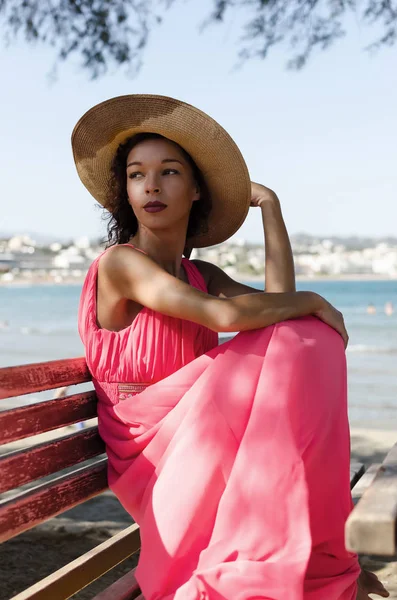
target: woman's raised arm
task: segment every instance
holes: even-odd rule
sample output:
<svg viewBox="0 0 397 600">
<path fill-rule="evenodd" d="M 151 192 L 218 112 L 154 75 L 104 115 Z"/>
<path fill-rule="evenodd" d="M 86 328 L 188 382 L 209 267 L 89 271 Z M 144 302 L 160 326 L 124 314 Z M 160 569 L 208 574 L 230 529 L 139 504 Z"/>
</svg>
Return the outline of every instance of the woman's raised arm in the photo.
<svg viewBox="0 0 397 600">
<path fill-rule="evenodd" d="M 257 183 L 251 182 L 251 206 L 260 208 L 261 209 L 264 232 L 265 244 L 265 292 L 292 292 L 296 290 L 295 281 L 295 273 L 293 257 L 290 241 L 283 217 L 280 202 L 275 192 L 263 185 Z"/>
</svg>

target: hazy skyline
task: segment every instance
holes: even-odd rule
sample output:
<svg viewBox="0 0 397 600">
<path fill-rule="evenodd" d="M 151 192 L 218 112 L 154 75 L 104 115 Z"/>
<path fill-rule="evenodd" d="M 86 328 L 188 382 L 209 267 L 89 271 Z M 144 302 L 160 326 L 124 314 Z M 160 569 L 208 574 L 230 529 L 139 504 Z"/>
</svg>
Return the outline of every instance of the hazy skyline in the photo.
<svg viewBox="0 0 397 600">
<path fill-rule="evenodd" d="M 88 75 L 72 62 L 60 65 L 57 82 L 49 86 L 48 77 L 55 55 L 46 47 L 32 48 L 21 42 L 1 51 L 2 92 L 1 149 L 3 210 L 0 232 L 32 231 L 62 238 L 104 235 L 104 226 L 95 202 L 79 181 L 73 162 L 69 135 L 80 116 L 93 105 L 113 96 L 131 93 L 155 93 L 173 96 L 197 106 L 219 121 L 237 142 L 247 162 L 251 178 L 273 188 L 280 198 L 289 233 L 304 232 L 327 235 L 395 235 L 397 216 L 397 182 L 396 155 L 397 123 L 396 48 L 385 48 L 371 58 L 362 49 L 372 38 L 352 22 L 349 35 L 336 46 L 315 56 L 302 72 L 285 71 L 288 48 L 279 48 L 264 61 L 252 60 L 238 70 L 234 69 L 237 52 L 235 18 L 220 27 L 214 26 L 198 34 L 203 11 L 191 2 L 176 5 L 167 13 L 163 25 L 154 30 L 144 56 L 144 65 L 136 78 L 130 80 L 120 71 L 96 81 L 88 81 Z M 264 240 L 260 210 L 252 208 L 245 223 L 236 235 L 256 242 Z"/>
</svg>

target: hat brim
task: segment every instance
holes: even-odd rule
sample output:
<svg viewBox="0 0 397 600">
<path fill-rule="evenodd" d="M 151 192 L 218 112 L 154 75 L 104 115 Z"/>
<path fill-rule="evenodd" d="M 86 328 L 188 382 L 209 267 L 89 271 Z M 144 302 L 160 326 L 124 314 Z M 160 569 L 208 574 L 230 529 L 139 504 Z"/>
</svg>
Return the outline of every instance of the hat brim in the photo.
<svg viewBox="0 0 397 600">
<path fill-rule="evenodd" d="M 72 146 L 75 163 L 80 179 L 91 194 L 99 203 L 105 206 L 110 178 L 112 161 L 119 146 L 132 136 L 141 132 L 157 133 L 177 143 L 190 154 L 202 173 L 212 199 L 212 209 L 208 219 L 208 232 L 189 238 L 189 246 L 198 248 L 218 244 L 226 240 L 238 230 L 246 218 L 249 209 L 251 184 L 247 167 L 239 149 L 231 137 L 216 121 L 200 110 L 186 103 L 172 98 L 155 95 L 127 95 L 110 99 L 95 106 L 85 113 L 75 126 L 72 135 Z"/>
</svg>

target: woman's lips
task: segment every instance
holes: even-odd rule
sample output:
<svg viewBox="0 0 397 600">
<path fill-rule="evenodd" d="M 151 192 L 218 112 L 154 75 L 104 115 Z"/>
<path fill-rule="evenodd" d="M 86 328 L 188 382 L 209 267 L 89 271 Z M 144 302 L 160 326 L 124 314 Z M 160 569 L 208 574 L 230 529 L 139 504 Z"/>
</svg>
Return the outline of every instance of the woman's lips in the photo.
<svg viewBox="0 0 397 600">
<path fill-rule="evenodd" d="M 150 206 L 144 207 L 144 211 L 152 213 L 159 212 L 165 209 L 167 207 L 164 205 L 162 206 Z"/>
</svg>

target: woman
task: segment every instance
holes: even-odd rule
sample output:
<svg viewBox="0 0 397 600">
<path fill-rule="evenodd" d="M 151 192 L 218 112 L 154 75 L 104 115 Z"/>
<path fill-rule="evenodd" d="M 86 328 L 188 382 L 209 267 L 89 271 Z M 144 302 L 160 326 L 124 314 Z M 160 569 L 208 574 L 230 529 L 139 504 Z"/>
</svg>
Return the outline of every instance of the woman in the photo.
<svg viewBox="0 0 397 600">
<path fill-rule="evenodd" d="M 71 138 L 78 174 L 91 194 L 110 211 L 109 248 L 92 264 L 83 287 L 79 315 L 79 329 L 98 396 L 99 431 L 106 443 L 109 462 L 109 485 L 140 526 L 142 548 L 136 576 L 146 600 L 246 600 L 250 599 L 327 600 L 365 600 L 370 592 L 388 595 L 373 574 L 361 574 L 356 556 L 344 550 L 344 523 L 352 507 L 349 486 L 349 436 L 346 405 L 345 347 L 348 341 L 342 315 L 320 296 L 310 292 L 296 292 L 292 256 L 277 196 L 267 188 L 250 182 L 245 162 L 233 141 L 215 121 L 194 107 L 170 98 L 138 95 L 115 98 L 90 109 L 77 124 Z M 250 206 L 261 208 L 266 240 L 266 294 L 233 280 L 211 263 L 188 259 L 192 248 L 217 244 L 232 236 L 244 220 Z M 235 338 L 218 347 L 218 332 L 240 331 Z"/>
</svg>

